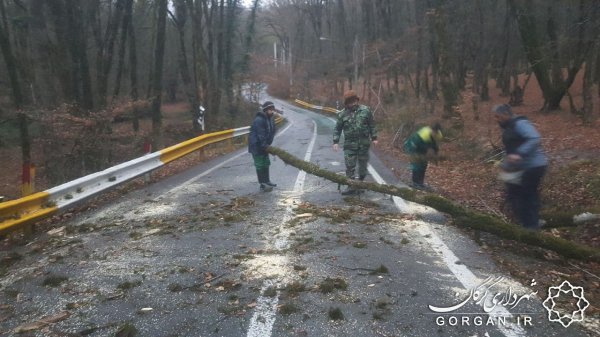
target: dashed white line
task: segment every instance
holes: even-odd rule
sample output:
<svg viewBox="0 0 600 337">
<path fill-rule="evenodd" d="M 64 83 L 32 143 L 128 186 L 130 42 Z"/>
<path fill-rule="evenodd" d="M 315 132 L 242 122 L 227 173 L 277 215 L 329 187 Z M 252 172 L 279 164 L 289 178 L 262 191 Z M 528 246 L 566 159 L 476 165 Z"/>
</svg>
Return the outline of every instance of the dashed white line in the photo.
<svg viewBox="0 0 600 337">
<path fill-rule="evenodd" d="M 180 184 L 162 194 L 165 195 L 171 193 L 176 190 L 181 188 L 185 188 L 190 185 L 190 184 L 207 175 L 242 156 L 247 154 L 246 150 L 216 165 Z M 274 138 L 277 138 L 287 131 L 293 124 L 291 121 L 288 126 L 277 134 Z"/>
<path fill-rule="evenodd" d="M 257 304 L 248 329 L 247 337 L 267 337 L 271 336 L 273 326 L 275 322 L 279 295 L 278 290 L 276 296 L 270 297 L 265 297 L 265 291 L 272 287 L 278 287 L 279 281 L 266 280 L 261 289 L 261 294 L 257 300 Z M 302 193 L 306 177 L 306 172 L 300 171 L 295 182 L 293 192 L 295 199 L 299 199 Z M 309 162 L 317 137 L 317 125 L 313 120 L 313 136 L 303 159 Z M 287 245 L 287 238 L 280 236 L 276 238 L 275 247 L 281 249 Z M 287 211 L 289 213 L 292 211 L 290 206 Z M 284 217 L 283 223 L 288 220 Z"/>
<path fill-rule="evenodd" d="M 467 289 L 474 289 L 482 284 L 482 280 L 477 277 L 463 264 L 459 264 L 459 259 L 432 229 L 430 224 L 422 221 L 414 221 L 417 224 L 416 229 L 422 237 L 426 238 L 430 244 L 433 251 L 438 252 L 445 264 L 455 276 L 462 285 Z M 514 324 L 506 325 L 499 324 L 498 328 L 506 337 L 513 337 L 526 336 L 525 330 L 520 326 Z M 414 213 L 419 211 L 416 208 L 424 207 L 419 205 L 414 206 L 407 203 L 401 198 L 393 196 L 394 205 L 402 212 L 407 213 Z M 513 316 L 507 309 L 501 306 L 497 306 L 493 311 L 488 314 L 493 317 L 508 317 L 512 318 Z M 385 180 L 381 177 L 371 165 L 367 168 L 376 182 L 382 184 L 386 184 Z"/>
</svg>

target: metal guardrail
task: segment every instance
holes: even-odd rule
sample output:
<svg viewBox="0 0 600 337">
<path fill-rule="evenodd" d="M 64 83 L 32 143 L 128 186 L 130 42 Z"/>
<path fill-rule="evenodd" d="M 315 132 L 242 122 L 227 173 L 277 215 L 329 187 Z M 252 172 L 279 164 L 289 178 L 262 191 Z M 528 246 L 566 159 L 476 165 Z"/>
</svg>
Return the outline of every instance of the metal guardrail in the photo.
<svg viewBox="0 0 600 337">
<path fill-rule="evenodd" d="M 327 107 L 315 105 L 303 101 L 298 99 L 295 99 L 295 103 L 296 103 L 305 107 L 312 108 L 310 109 L 320 110 L 336 114 L 339 112 L 337 109 L 331 107 Z"/>
<path fill-rule="evenodd" d="M 188 154 L 213 143 L 249 134 L 250 126 L 238 128 L 202 135 L 186 141 L 103 170 L 77 179 L 38 193 L 18 199 L 0 203 L 0 233 L 16 229 L 23 225 L 42 219 L 85 199 L 156 169 Z M 280 124 L 284 119 L 277 115 L 275 123 Z"/>
</svg>

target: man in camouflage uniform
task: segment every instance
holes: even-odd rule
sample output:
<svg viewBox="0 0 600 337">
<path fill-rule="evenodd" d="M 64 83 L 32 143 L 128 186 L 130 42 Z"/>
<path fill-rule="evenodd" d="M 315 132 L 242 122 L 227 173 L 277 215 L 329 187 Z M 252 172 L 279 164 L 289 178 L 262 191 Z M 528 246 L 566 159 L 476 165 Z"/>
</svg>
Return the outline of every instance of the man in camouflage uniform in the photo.
<svg viewBox="0 0 600 337">
<path fill-rule="evenodd" d="M 344 94 L 344 101 L 345 109 L 338 113 L 337 120 L 333 136 L 333 149 L 338 152 L 340 137 L 343 131 L 345 140 L 343 145 L 346 170 L 346 176 L 352 179 L 356 179 L 355 174 L 357 162 L 358 164 L 358 176 L 359 180 L 363 181 L 367 173 L 367 167 L 371 142 L 375 145 L 377 144 L 377 132 L 372 113 L 368 107 L 363 105 L 358 104 L 359 98 L 354 91 L 350 90 Z M 349 186 L 342 194 L 347 195 L 358 193 L 355 189 Z"/>
</svg>

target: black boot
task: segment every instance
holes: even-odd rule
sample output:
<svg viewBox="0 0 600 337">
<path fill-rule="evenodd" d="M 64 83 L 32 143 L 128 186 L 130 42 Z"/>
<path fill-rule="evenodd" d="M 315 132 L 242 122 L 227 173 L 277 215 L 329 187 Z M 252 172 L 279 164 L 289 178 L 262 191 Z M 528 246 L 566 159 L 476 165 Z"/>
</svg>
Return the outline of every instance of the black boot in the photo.
<svg viewBox="0 0 600 337">
<path fill-rule="evenodd" d="M 256 171 L 258 179 L 260 192 L 261 191 L 264 192 L 268 192 L 272 191 L 273 188 L 270 186 L 266 184 L 266 180 L 265 173 L 264 169 L 259 170 L 257 169 Z"/>
<path fill-rule="evenodd" d="M 357 193 L 357 190 L 352 187 L 353 186 L 349 186 L 340 194 L 345 195 L 352 195 Z"/>
<path fill-rule="evenodd" d="M 413 170 L 412 173 L 412 184 L 411 186 L 416 189 L 420 189 L 420 190 L 424 189 L 424 183 L 423 185 L 424 177 L 424 172 L 415 170 Z"/>
<path fill-rule="evenodd" d="M 271 182 L 270 179 L 270 175 L 269 168 L 265 168 L 267 169 L 264 169 L 265 175 L 265 179 L 264 183 L 272 187 L 276 187 L 278 185 L 276 184 Z"/>
<path fill-rule="evenodd" d="M 256 172 L 258 183 L 261 184 L 263 183 L 262 176 L 262 171 L 258 169 L 256 169 Z"/>
<path fill-rule="evenodd" d="M 357 190 L 353 187 L 349 185 L 341 194 L 344 195 L 352 195 L 357 193 Z M 356 178 L 351 178 L 354 179 Z"/>
<path fill-rule="evenodd" d="M 363 182 L 366 177 L 366 175 L 363 175 L 359 176 L 359 181 Z M 366 192 L 362 189 L 357 189 L 356 192 L 358 194 Z"/>
</svg>

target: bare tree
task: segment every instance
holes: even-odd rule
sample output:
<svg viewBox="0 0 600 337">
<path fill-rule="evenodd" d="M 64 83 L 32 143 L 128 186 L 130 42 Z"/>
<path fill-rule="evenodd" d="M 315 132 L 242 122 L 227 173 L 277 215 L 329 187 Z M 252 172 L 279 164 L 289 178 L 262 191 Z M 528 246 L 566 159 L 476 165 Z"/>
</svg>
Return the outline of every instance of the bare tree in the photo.
<svg viewBox="0 0 600 337">
<path fill-rule="evenodd" d="M 156 42 L 154 57 L 154 63 L 152 87 L 151 86 L 152 114 L 153 146 L 154 149 L 160 149 L 163 147 L 162 134 L 162 124 L 161 103 L 163 83 L 163 65 L 165 50 L 166 21 L 168 0 L 157 0 L 157 19 Z"/>
<path fill-rule="evenodd" d="M 586 42 L 586 24 L 574 24 L 570 30 L 564 33 L 571 36 L 567 44 L 562 44 L 559 40 L 555 6 L 557 6 L 556 2 L 537 3 L 533 0 L 508 0 L 510 6 L 517 21 L 521 38 L 527 57 L 544 95 L 545 102 L 543 109 L 552 110 L 558 109 L 562 100 L 582 66 L 589 46 Z M 576 22 L 584 23 L 592 6 L 599 6 L 594 1 L 580 0 Z M 545 35 L 541 30 L 537 10 L 541 7 L 546 7 L 547 11 Z M 567 68 L 566 78 L 563 74 L 562 68 Z"/>
</svg>

